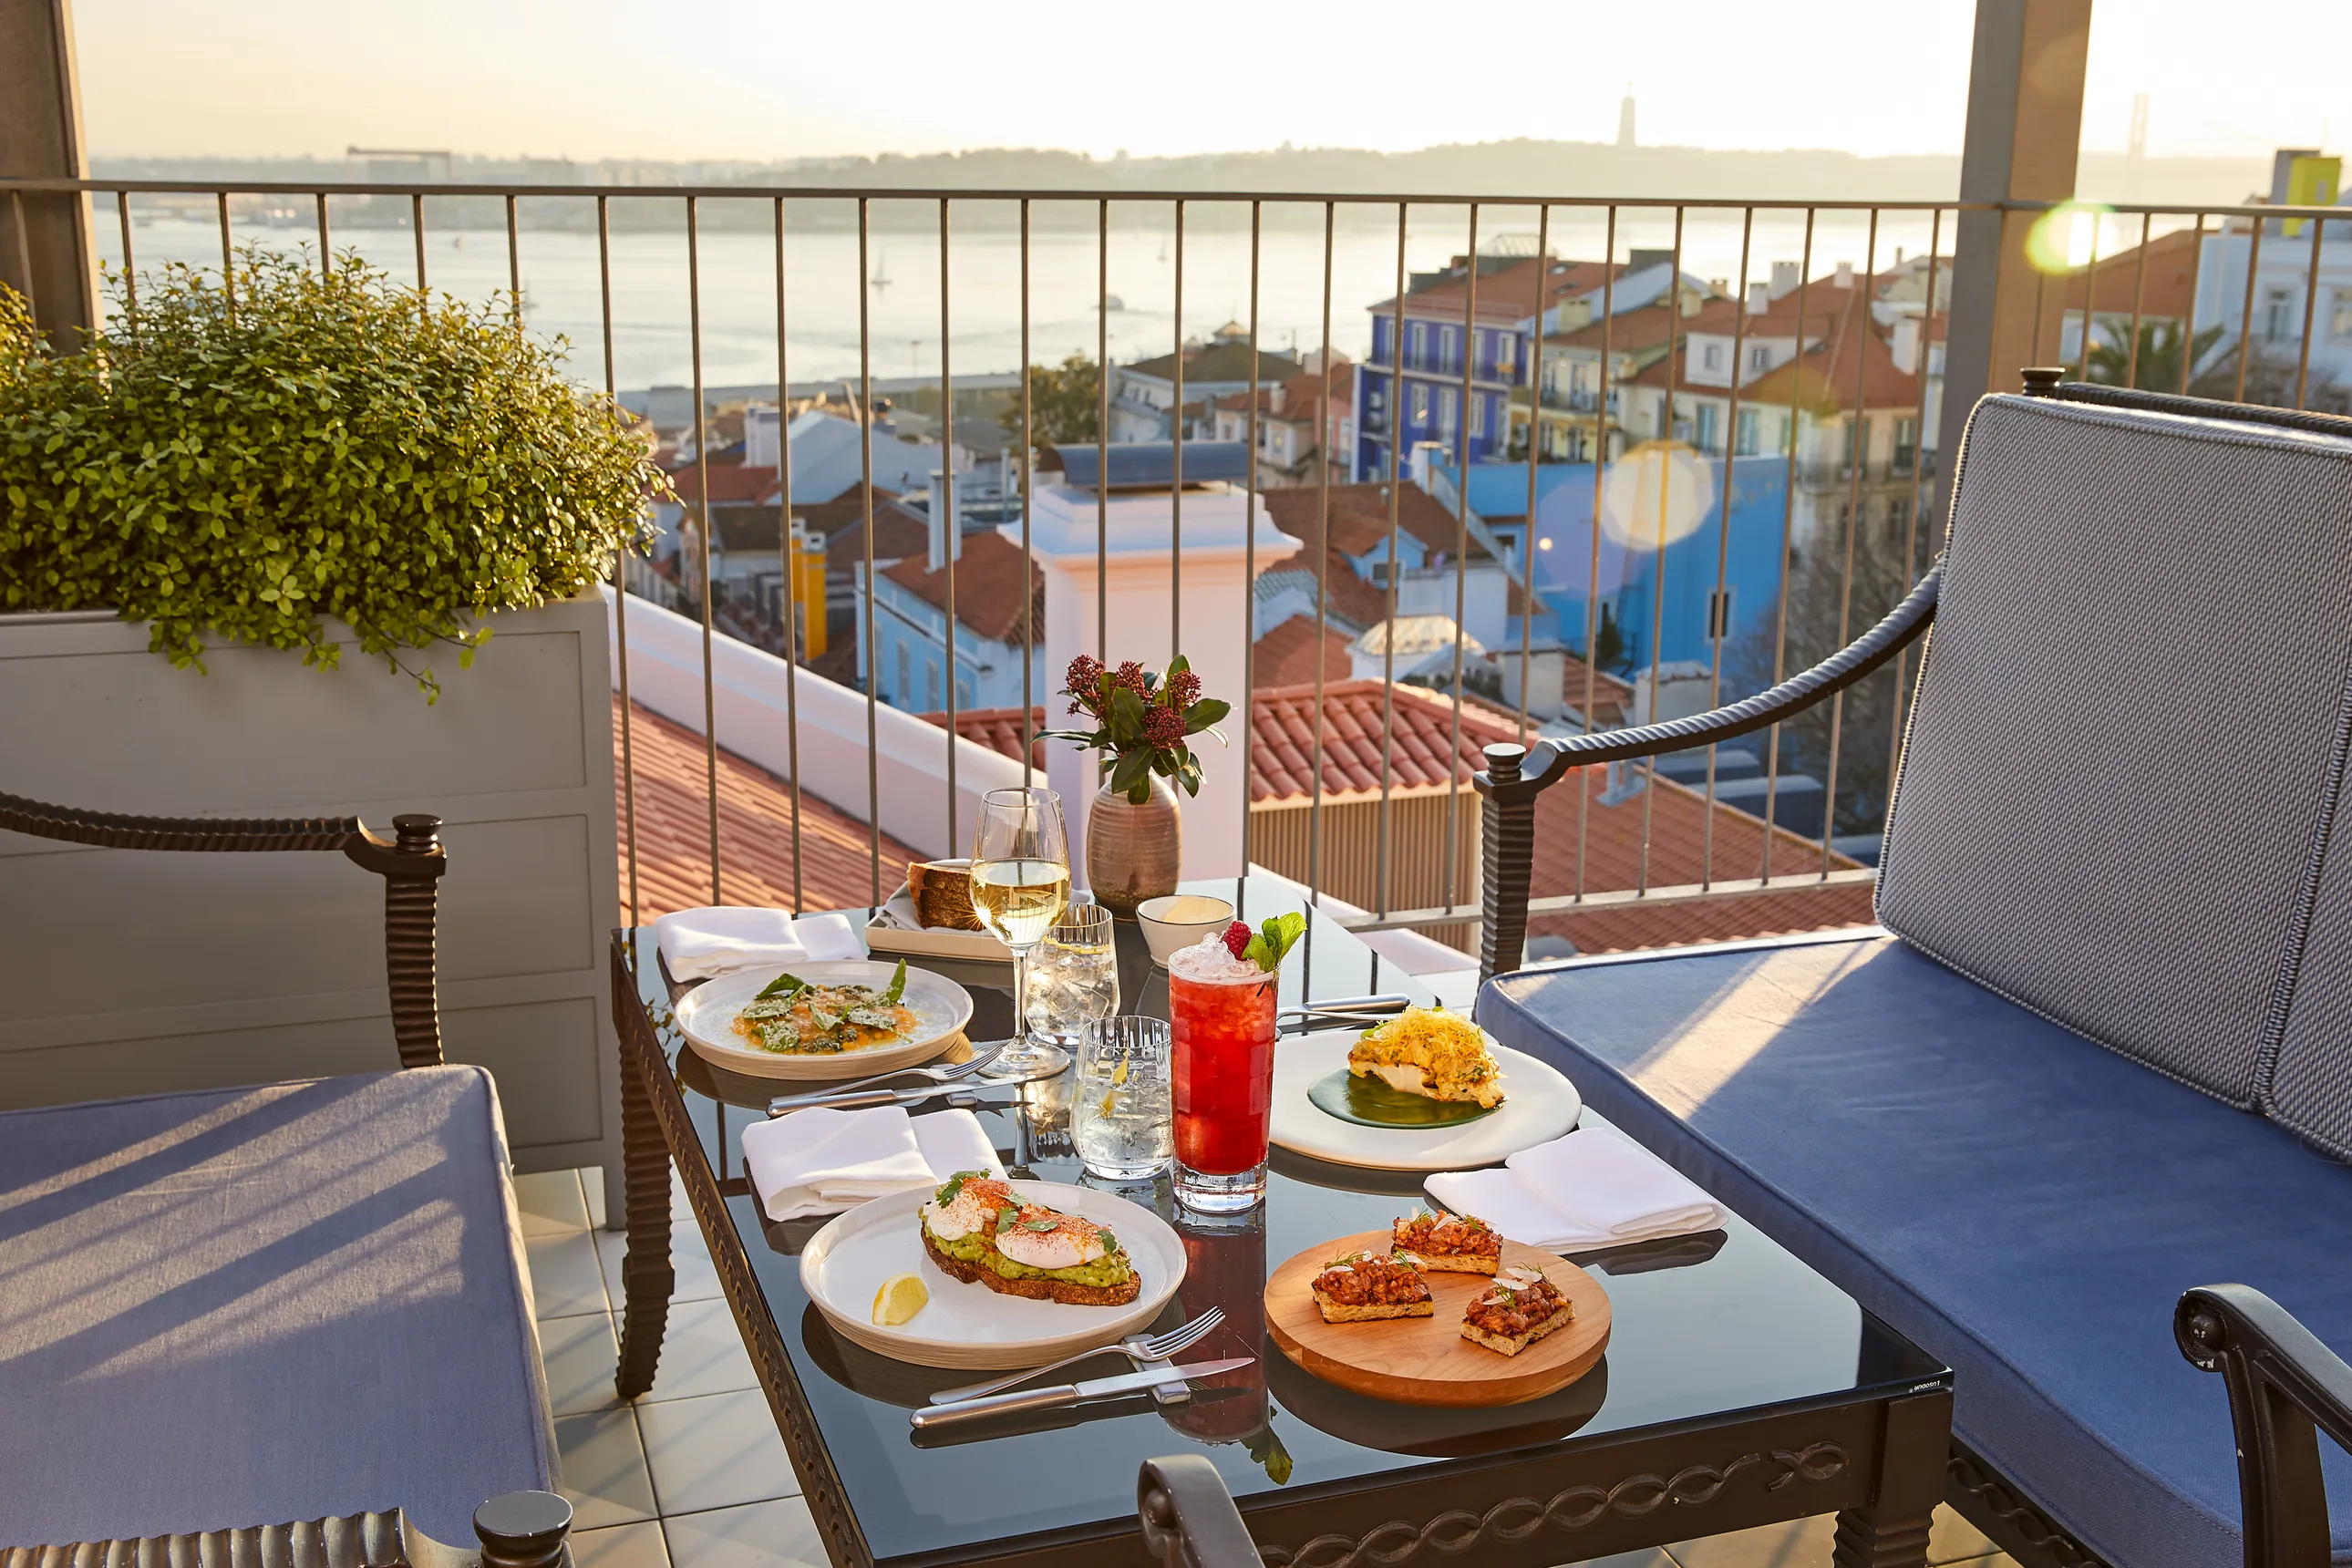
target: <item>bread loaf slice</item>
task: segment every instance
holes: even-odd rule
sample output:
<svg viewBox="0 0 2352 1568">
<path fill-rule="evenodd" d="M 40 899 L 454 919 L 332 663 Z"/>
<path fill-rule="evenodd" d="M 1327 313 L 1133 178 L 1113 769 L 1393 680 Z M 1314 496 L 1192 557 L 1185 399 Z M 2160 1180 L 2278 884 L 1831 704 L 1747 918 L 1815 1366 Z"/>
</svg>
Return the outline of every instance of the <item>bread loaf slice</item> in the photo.
<svg viewBox="0 0 2352 1568">
<path fill-rule="evenodd" d="M 911 862 L 908 868 L 908 886 L 919 924 L 924 928 L 979 931 L 984 928 L 971 902 L 970 868 L 967 862 Z"/>
</svg>

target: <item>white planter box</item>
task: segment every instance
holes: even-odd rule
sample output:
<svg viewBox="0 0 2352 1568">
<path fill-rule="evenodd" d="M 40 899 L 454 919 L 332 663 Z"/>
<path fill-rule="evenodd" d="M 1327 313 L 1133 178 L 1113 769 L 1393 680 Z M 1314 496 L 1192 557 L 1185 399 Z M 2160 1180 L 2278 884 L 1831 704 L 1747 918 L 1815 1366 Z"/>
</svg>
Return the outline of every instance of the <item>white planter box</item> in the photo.
<svg viewBox="0 0 2352 1568">
<path fill-rule="evenodd" d="M 492 1069 L 519 1170 L 602 1164 L 617 1216 L 620 1166 L 617 1062 L 610 1026 L 607 945 L 618 918 L 610 684 L 603 602 L 594 596 L 500 616 L 470 671 L 446 648 L 430 658 L 443 683 L 436 706 L 343 635 L 341 669 L 305 668 L 298 653 L 215 645 L 203 675 L 148 652 L 146 629 L 101 615 L 0 616 L 0 791 L 69 806 L 147 815 L 247 816 L 355 815 L 381 832 L 399 811 L 439 814 L 450 860 L 439 901 L 439 1001 L 446 1055 Z M 334 854 L 141 853 L 83 847 L 0 832 L 0 1109 L 396 1067 L 385 990 L 382 880 Z"/>
</svg>

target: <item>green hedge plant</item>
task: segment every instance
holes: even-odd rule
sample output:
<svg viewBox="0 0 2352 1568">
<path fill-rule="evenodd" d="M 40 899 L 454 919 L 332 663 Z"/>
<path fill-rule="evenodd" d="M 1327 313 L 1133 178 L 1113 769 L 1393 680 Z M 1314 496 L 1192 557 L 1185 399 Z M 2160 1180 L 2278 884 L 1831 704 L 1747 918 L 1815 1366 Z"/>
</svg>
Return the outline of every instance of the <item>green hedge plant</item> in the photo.
<svg viewBox="0 0 2352 1568">
<path fill-rule="evenodd" d="M 532 341 L 510 310 L 403 289 L 352 254 L 329 266 L 252 247 L 228 275 L 176 265 L 140 278 L 134 297 L 112 278 L 118 310 L 87 353 L 57 354 L 36 333 L 23 300 L 0 286 L 0 607 L 10 611 L 106 608 L 149 626 L 153 649 L 199 670 L 207 637 L 303 652 L 309 665 L 337 664 L 323 617 L 347 622 L 364 652 L 415 678 L 430 701 L 439 684 L 415 651 L 450 644 L 468 665 L 488 613 L 570 597 L 606 576 L 617 549 L 641 537 L 648 499 L 666 484 L 624 410 L 565 379 L 557 355 Z"/>
</svg>

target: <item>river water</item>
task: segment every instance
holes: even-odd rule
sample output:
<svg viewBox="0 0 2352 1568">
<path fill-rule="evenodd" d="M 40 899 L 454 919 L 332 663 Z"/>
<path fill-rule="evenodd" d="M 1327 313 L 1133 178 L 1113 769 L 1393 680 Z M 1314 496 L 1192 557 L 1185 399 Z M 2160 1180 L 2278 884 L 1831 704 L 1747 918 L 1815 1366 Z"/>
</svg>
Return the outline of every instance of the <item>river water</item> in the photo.
<svg viewBox="0 0 2352 1568">
<path fill-rule="evenodd" d="M 614 232 L 611 238 L 614 384 L 621 390 L 691 383 L 693 368 L 687 245 L 682 231 Z M 706 227 L 698 239 L 704 384 L 773 384 L 777 376 L 776 280 L 772 234 Z M 856 376 L 860 369 L 859 268 L 856 233 L 814 227 L 787 231 L 788 369 L 793 382 Z M 937 233 L 898 228 L 869 237 L 864 298 L 872 374 L 879 378 L 939 374 L 941 307 Z M 955 232 L 950 246 L 952 368 L 960 374 L 1013 371 L 1021 360 L 1021 245 L 1015 230 L 974 226 Z M 1171 211 L 1139 205 L 1115 214 L 1108 248 L 1108 349 L 1121 362 L 1167 352 L 1177 340 Z M 527 320 L 536 334 L 569 340 L 571 373 L 593 385 L 604 381 L 597 245 L 593 233 L 524 228 L 518 238 Z M 1098 242 L 1091 229 L 1040 228 L 1029 241 L 1032 361 L 1096 352 Z M 1258 251 L 1260 340 L 1267 348 L 1307 353 L 1322 340 L 1324 241 L 1321 224 L 1309 213 L 1305 222 L 1266 222 Z M 1344 216 L 1331 254 L 1330 331 L 1335 351 L 1359 358 L 1369 342 L 1368 307 L 1393 295 L 1398 257 L 1392 215 L 1361 208 Z M 1229 320 L 1248 322 L 1251 244 L 1246 228 L 1189 226 L 1184 246 L 1184 333 L 1204 338 Z M 504 229 L 439 228 L 427 219 L 426 273 L 431 287 L 482 300 L 507 289 L 509 267 Z M 217 267 L 221 239 L 216 222 L 159 214 L 135 226 L 131 243 L 142 271 L 168 259 Z M 1685 268 L 1699 277 L 1737 281 L 1742 239 L 1738 214 L 1692 214 L 1685 222 Z M 1408 269 L 1437 268 L 1465 247 L 1463 210 L 1416 209 L 1405 246 Z M 415 280 L 415 244 L 408 230 L 350 226 L 331 230 L 336 250 L 353 248 L 404 283 Z M 1749 248 L 1751 276 L 1768 278 L 1771 260 L 1798 258 L 1804 230 L 1801 214 L 1759 213 Z M 1867 219 L 1843 213 L 1820 217 L 1812 246 L 1816 278 L 1842 260 L 1864 263 Z M 1556 208 L 1550 244 L 1556 255 L 1597 257 L 1604 240 L 1599 215 Z M 1881 267 L 1928 243 L 1927 214 L 1885 218 L 1876 252 Z M 1629 210 L 1620 217 L 1617 250 L 1672 244 L 1671 213 Z M 238 223 L 234 242 L 316 249 L 314 228 Z M 111 204 L 101 197 L 96 227 L 101 259 L 119 268 L 123 247 Z M 1488 209 L 1481 229 L 1534 236 L 1527 209 Z"/>
</svg>

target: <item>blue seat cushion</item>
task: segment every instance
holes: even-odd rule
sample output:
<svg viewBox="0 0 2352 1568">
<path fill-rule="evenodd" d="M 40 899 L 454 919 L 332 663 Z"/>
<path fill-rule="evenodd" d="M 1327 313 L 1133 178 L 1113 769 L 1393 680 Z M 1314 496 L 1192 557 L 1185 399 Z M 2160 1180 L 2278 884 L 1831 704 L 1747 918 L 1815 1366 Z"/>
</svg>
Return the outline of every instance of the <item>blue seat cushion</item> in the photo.
<svg viewBox="0 0 2352 1568">
<path fill-rule="evenodd" d="M 2185 1288 L 2241 1281 L 2267 1291 L 2340 1353 L 2352 1346 L 2352 1173 L 2258 1116 L 2237 1110 L 2042 1019 L 1880 931 L 1687 954 L 1595 961 L 1499 978 L 1482 992 L 1477 1017 L 1502 1042 L 1559 1066 L 1596 1109 L 1956 1371 L 1955 1431 L 2100 1555 L 2118 1563 L 2236 1568 L 2243 1562 L 2231 1426 L 2222 1379 L 2189 1367 L 2173 1344 L 2171 1312 Z M 2352 1466 L 2327 1449 L 2338 1561 L 2352 1559 Z"/>
<path fill-rule="evenodd" d="M 554 1485 L 556 1460 L 495 1089 L 479 1068 L 452 1067 L 0 1113 L 0 1546 L 37 1544 L 231 1528 L 398 1507 L 430 1535 L 466 1545 L 474 1508 L 498 1492 Z"/>
</svg>

